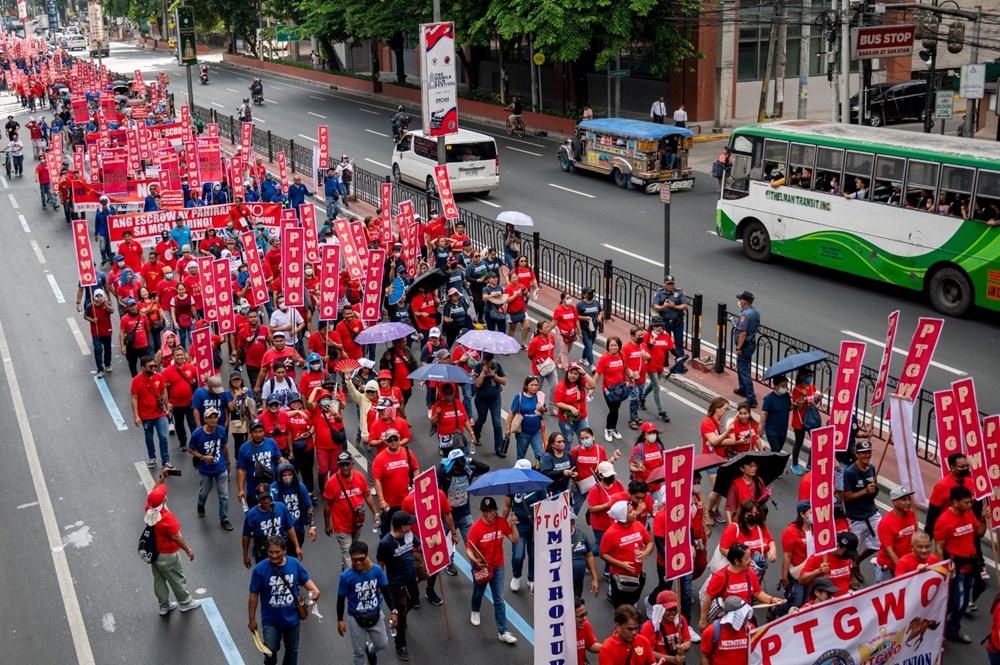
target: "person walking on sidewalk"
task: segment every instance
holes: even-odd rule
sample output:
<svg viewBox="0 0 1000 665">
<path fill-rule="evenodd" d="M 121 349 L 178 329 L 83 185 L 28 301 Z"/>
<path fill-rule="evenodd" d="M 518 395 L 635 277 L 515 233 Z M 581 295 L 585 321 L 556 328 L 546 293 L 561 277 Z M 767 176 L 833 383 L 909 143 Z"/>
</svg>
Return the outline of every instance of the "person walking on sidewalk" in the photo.
<svg viewBox="0 0 1000 665">
<path fill-rule="evenodd" d="M 148 495 L 145 510 L 144 523 L 154 528 L 157 555 L 151 566 L 154 592 L 159 604 L 159 615 L 164 616 L 179 607 L 183 613 L 195 609 L 201 605 L 201 601 L 193 598 L 187 589 L 179 552 L 184 551 L 191 562 L 196 556 L 181 533 L 179 521 L 165 505 L 168 489 L 165 483 L 167 475 L 164 470 Z M 175 601 L 169 599 L 172 590 Z"/>
<path fill-rule="evenodd" d="M 738 297 L 741 313 L 740 318 L 733 331 L 734 343 L 734 348 L 737 354 L 736 362 L 739 385 L 734 391 L 737 395 L 744 397 L 751 408 L 757 408 L 758 403 L 755 395 L 751 373 L 751 363 L 756 346 L 756 333 L 760 323 L 760 316 L 758 311 L 753 305 L 754 295 L 745 289 Z"/>
<path fill-rule="evenodd" d="M 650 117 L 652 122 L 658 124 L 664 124 L 664 119 L 666 115 L 667 111 L 663 96 L 661 94 L 653 103 L 650 110 Z"/>
</svg>

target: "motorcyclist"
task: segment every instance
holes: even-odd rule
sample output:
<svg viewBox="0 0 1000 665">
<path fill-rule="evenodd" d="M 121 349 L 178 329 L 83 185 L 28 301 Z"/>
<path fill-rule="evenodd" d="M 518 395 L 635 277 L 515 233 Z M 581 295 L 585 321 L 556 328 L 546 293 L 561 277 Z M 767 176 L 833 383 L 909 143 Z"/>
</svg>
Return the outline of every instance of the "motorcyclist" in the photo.
<svg viewBox="0 0 1000 665">
<path fill-rule="evenodd" d="M 247 122 L 251 120 L 252 114 L 250 104 L 250 100 L 244 97 L 242 106 L 239 109 L 239 118 L 241 122 Z"/>
<path fill-rule="evenodd" d="M 249 88 L 253 97 L 263 99 L 263 87 L 262 82 L 260 78 L 254 78 Z"/>
<path fill-rule="evenodd" d="M 209 68 L 207 64 L 201 64 L 199 68 L 200 74 L 200 75 L 205 76 L 207 76 Z"/>
<path fill-rule="evenodd" d="M 412 119 L 412 118 L 405 113 L 405 109 L 403 105 L 399 105 L 397 109 L 397 113 L 393 116 L 391 121 L 392 131 L 392 136 L 394 140 L 399 140 L 399 134 L 403 125 L 408 125 Z"/>
</svg>

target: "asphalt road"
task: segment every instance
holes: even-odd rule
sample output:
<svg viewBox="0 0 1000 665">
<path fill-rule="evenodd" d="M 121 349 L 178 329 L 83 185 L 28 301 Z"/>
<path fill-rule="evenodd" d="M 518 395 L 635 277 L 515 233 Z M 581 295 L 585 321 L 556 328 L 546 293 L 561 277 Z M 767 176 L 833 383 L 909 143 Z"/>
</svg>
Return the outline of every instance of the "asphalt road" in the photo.
<svg viewBox="0 0 1000 665">
<path fill-rule="evenodd" d="M 28 176 L 3 185 L 0 197 L 8 199 L 0 215 L 7 238 L 0 248 L 0 317 L 2 364 L 0 387 L 0 446 L 5 464 L 0 465 L 0 532 L 8 535 L 0 544 L 0 581 L 13 601 L 0 610 L 10 662 L 72 663 L 76 649 L 83 663 L 259 663 L 246 630 L 247 571 L 241 566 L 239 535 L 222 531 L 215 520 L 195 517 L 196 479 L 186 463 L 183 477 L 172 481 L 169 502 L 197 556 L 185 566 L 191 591 L 218 607 L 217 621 L 206 611 L 158 617 L 148 569 L 134 553 L 141 527 L 146 477 L 142 433 L 130 423 L 127 367 L 117 353 L 105 398 L 95 377 L 87 327 L 73 307 L 76 281 L 71 238 L 61 213 L 41 212 L 30 172 L 35 164 L 27 157 Z M 466 662 L 474 657 L 522 663 L 531 662 L 529 641 L 513 621 L 519 642 L 513 649 L 495 640 L 490 608 L 484 607 L 483 626 L 475 630 L 468 623 L 469 579 L 445 577 L 452 639 L 446 642 L 443 610 L 426 604 L 411 617 L 413 661 L 426 662 L 446 650 Z M 320 606 L 324 621 L 311 620 L 303 631 L 302 663 L 348 660 L 350 641 L 337 635 L 334 624 L 336 579 L 339 572 L 336 545 L 323 535 L 305 548 L 305 564 L 324 593 Z M 695 443 L 705 404 L 672 387 L 665 399 L 674 421 L 663 430 L 668 448 Z M 791 475 L 777 482 L 771 527 L 776 536 L 792 517 L 796 482 Z M 359 157 L 364 147 L 347 142 L 362 135 L 360 121 L 347 131 L 352 114 L 330 112 L 339 97 L 315 106 L 317 113 L 326 111 L 334 128 L 343 123 L 346 150 Z M 414 450 L 422 465 L 433 463 L 435 457 L 425 421 L 417 417 Z M 599 637 L 611 631 L 611 608 L 604 600 L 590 600 L 591 618 Z M 525 590 L 507 596 L 510 610 L 531 622 L 530 596 Z M 516 358 L 503 362 L 513 384 L 528 372 L 526 359 Z M 282 113 L 295 114 L 282 96 L 280 104 L 265 109 L 264 118 L 277 125 Z M 605 408 L 599 400 L 591 403 L 591 423 L 602 430 Z M 982 635 L 988 628 L 984 613 L 967 625 L 971 635 Z M 492 456 L 489 435 L 481 458 L 495 467 L 509 462 Z M 6 97 L 0 99 L 0 113 L 24 118 Z M 226 77 L 216 73 L 207 91 L 224 89 Z M 115 426 L 114 413 L 124 414 L 124 430 Z M 222 646 L 231 636 L 236 648 L 225 654 Z M 384 130 L 384 117 L 364 128 Z M 507 200 L 512 190 L 504 186 L 497 201 Z M 950 654 L 968 653 L 973 647 L 949 649 Z M 603 192 L 606 183 L 594 182 L 591 191 Z M 235 500 L 231 514 L 240 522 Z M 609 195 L 627 194 L 608 187 Z M 693 227 L 693 236 L 709 236 Z M 364 106 L 351 97 L 354 110 Z M 111 59 L 108 66 L 126 68 Z"/>
</svg>

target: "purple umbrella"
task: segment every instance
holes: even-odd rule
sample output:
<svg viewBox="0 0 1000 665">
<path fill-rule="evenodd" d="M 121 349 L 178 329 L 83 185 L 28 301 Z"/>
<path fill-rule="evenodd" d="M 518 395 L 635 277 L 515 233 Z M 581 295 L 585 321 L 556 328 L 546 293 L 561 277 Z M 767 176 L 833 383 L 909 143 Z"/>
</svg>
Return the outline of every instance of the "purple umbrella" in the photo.
<svg viewBox="0 0 1000 665">
<path fill-rule="evenodd" d="M 471 330 L 458 337 L 457 342 L 467 348 L 487 352 L 496 355 L 512 355 L 521 351 L 521 346 L 519 342 L 503 332 L 486 330 Z"/>
<path fill-rule="evenodd" d="M 416 332 L 414 328 L 406 324 L 399 322 L 383 322 L 366 329 L 359 333 L 355 338 L 355 342 L 359 344 L 367 344 L 388 343 L 394 340 L 405 337 Z"/>
</svg>

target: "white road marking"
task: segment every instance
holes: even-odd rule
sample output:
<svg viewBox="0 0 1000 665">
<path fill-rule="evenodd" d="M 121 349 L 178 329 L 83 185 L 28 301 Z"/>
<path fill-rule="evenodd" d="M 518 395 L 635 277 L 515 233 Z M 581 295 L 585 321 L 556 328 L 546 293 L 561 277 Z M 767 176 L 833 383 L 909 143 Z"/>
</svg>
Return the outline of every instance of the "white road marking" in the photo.
<svg viewBox="0 0 1000 665">
<path fill-rule="evenodd" d="M 389 134 L 369 129 L 365 129 L 366 132 L 370 133 L 386 138 L 390 138 Z"/>
<path fill-rule="evenodd" d="M 246 81 L 250 81 L 250 79 L 238 76 L 236 76 L 237 80 Z"/>
<path fill-rule="evenodd" d="M 549 183 L 549 186 L 564 191 L 592 199 L 597 197 L 593 195 L 575 190 L 551 183 Z"/>
<path fill-rule="evenodd" d="M 37 242 L 33 240 L 30 243 L 35 254 L 40 264 L 45 264 L 46 260 Z"/>
<path fill-rule="evenodd" d="M 13 193 L 7 195 L 13 208 L 19 208 L 19 204 L 18 203 Z"/>
<path fill-rule="evenodd" d="M 265 124 L 268 122 L 267 121 L 261 118 L 257 117 L 258 118 L 254 118 L 253 122 L 256 123 L 261 123 Z"/>
<path fill-rule="evenodd" d="M 20 510 L 23 509 L 39 505 L 39 501 L 35 501 L 16 506 L 16 509 Z"/>
<path fill-rule="evenodd" d="M 303 134 L 297 134 L 301 137 L 315 143 L 319 143 L 317 139 Z"/>
<path fill-rule="evenodd" d="M 140 461 L 133 463 L 137 471 L 141 481 L 147 493 L 151 491 L 155 486 L 155 482 L 149 470 L 146 466 L 145 462 Z"/>
<path fill-rule="evenodd" d="M 847 335 L 868 343 L 884 348 L 885 344 L 884 341 L 880 341 L 857 333 L 849 330 L 840 330 L 841 334 Z M 967 376 L 966 372 L 957 369 L 937 362 L 932 360 L 930 365 L 938 368 L 947 372 L 955 374 L 959 376 Z M 892 350 L 895 353 L 904 356 L 908 356 L 908 351 L 894 346 Z"/>
<path fill-rule="evenodd" d="M 222 104 L 212 101 L 211 104 L 219 108 L 224 108 L 226 107 Z"/>
<path fill-rule="evenodd" d="M 92 355 L 91 348 L 79 327 L 75 318 L 69 317 L 66 319 L 75 340 L 84 356 Z"/>
<path fill-rule="evenodd" d="M 269 103 L 277 105 L 280 103 L 278 102 L 273 100 L 267 99 L 263 100 L 267 103 Z M 274 87 L 276 86 L 271 86 Z"/>
<path fill-rule="evenodd" d="M 604 243 L 601 243 L 601 246 L 621 253 L 631 257 L 645 262 L 658 267 L 663 267 L 663 263 L 658 261 L 653 260 L 619 247 Z"/>
<path fill-rule="evenodd" d="M 321 101 L 327 101 L 325 98 L 314 96 L 315 95 L 311 95 L 308 97 Z"/>
<path fill-rule="evenodd" d="M 677 401 L 688 406 L 697 411 L 703 413 L 705 412 L 705 407 L 699 405 L 676 393 L 675 391 L 665 390 L 666 394 L 671 397 Z"/>
<path fill-rule="evenodd" d="M 502 206 L 498 204 L 493 203 L 493 202 L 476 197 L 473 197 L 473 200 L 494 208 L 501 208 Z"/>
<path fill-rule="evenodd" d="M 277 89 L 279 90 L 284 89 L 280 86 L 272 84 L 270 87 L 274 88 L 272 89 Z"/>
<path fill-rule="evenodd" d="M 77 665 L 94 665 L 95 660 L 63 545 L 62 539 L 35 442 L 4 329 L 0 323 L 0 356 L 5 364 L 5 371 L 11 402 L 16 418 L 27 461 L 53 560 L 56 576 L 75 650 Z"/>
<path fill-rule="evenodd" d="M 359 107 L 357 109 L 363 112 L 375 115 L 381 115 L 381 113 L 372 110 Z"/>
<path fill-rule="evenodd" d="M 18 218 L 25 233 L 30 233 L 31 231 L 26 219 L 23 214 L 18 214 Z"/>
<path fill-rule="evenodd" d="M 4 189 L 8 189 L 9 185 L 7 179 L 1 176 L 0 177 L 0 183 Z"/>
<path fill-rule="evenodd" d="M 543 144 L 539 144 L 535 142 L 527 141 L 520 139 L 514 138 L 505 134 L 494 133 L 489 131 L 485 131 L 480 129 L 480 133 L 484 133 L 506 141 L 515 142 L 540 148 L 547 147 Z"/>
<path fill-rule="evenodd" d="M 312 112 L 307 112 L 308 114 L 322 119 L 326 119 L 328 117 L 327 116 Z"/>
<path fill-rule="evenodd" d="M 235 93 L 239 94 L 240 91 L 234 90 L 235 89 L 226 88 L 225 90 L 229 92 Z"/>
<path fill-rule="evenodd" d="M 368 158 L 365 158 L 365 161 L 387 169 L 391 170 L 391 166 Z"/>
<path fill-rule="evenodd" d="M 533 156 L 542 157 L 542 154 L 530 151 L 517 148 L 516 147 L 508 146 L 507 149 L 510 150 Z"/>
<path fill-rule="evenodd" d="M 47 274 L 46 276 L 55 295 L 57 302 L 61 304 L 65 303 L 65 299 L 56 281 L 55 277 L 51 274 Z"/>
</svg>

